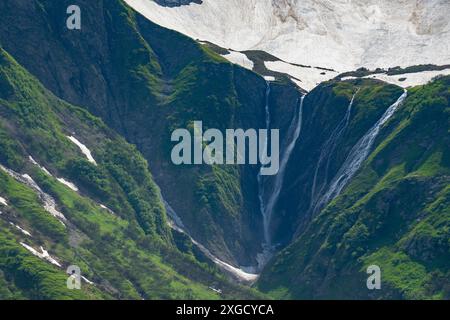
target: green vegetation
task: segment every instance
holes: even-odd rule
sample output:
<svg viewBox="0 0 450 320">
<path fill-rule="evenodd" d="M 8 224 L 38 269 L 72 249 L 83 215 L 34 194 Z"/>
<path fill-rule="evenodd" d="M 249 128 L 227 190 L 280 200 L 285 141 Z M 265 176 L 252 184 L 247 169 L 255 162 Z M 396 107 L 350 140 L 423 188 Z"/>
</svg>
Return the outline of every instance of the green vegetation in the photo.
<svg viewBox="0 0 450 320">
<path fill-rule="evenodd" d="M 448 148 L 450 144 L 449 97 L 450 77 L 443 77 L 427 85 L 411 89 L 408 98 L 381 133 L 376 147 L 363 167 L 341 195 L 319 214 L 297 240 L 280 253 L 267 269 L 259 281 L 259 288 L 275 297 L 288 298 L 360 298 L 446 299 L 450 297 L 449 269 L 450 249 L 450 213 Z M 382 291 L 370 292 L 365 286 L 367 266 L 375 264 L 381 267 L 382 274 Z M 370 97 L 370 93 L 361 90 L 361 98 Z M 378 90 L 374 86 L 371 91 Z"/>
<path fill-rule="evenodd" d="M 85 110 L 70 105 L 55 97 L 21 67 L 4 50 L 0 48 L 0 80 L 11 90 L 0 98 L 0 164 L 23 174 L 29 174 L 42 190 L 54 198 L 58 209 L 67 219 L 63 224 L 45 210 L 41 199 L 33 189 L 0 170 L 0 195 L 8 200 L 8 206 L 1 206 L 0 225 L 1 232 L 0 241 L 0 299 L 208 299 L 248 297 L 262 297 L 258 293 L 230 283 L 213 265 L 197 260 L 198 253 L 192 249 L 179 251 L 167 223 L 166 213 L 157 188 L 148 169 L 148 163 L 137 150 Z M 87 279 L 94 281 L 93 285 L 83 282 L 82 291 L 67 290 L 65 268 L 70 265 L 78 265 Z M 23 242 L 37 250 L 42 246 L 61 264 L 60 268 L 34 256 L 19 243 Z M 68 139 L 67 135 L 74 135 L 88 146 L 96 160 L 97 165 L 88 162 L 78 148 Z M 79 192 L 73 191 L 55 178 L 61 176 L 77 185 Z M 209 289 L 210 284 L 224 289 L 222 297 Z M 29 154 L 53 175 L 47 173 L 28 159 Z M 30 232 L 31 236 L 24 234 L 14 224 Z"/>
</svg>

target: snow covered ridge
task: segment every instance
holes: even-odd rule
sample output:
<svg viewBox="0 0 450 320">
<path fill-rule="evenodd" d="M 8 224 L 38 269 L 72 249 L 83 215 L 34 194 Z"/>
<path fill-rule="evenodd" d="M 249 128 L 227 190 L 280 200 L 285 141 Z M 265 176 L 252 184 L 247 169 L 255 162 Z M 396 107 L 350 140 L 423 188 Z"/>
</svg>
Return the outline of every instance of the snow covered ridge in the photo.
<svg viewBox="0 0 450 320">
<path fill-rule="evenodd" d="M 450 67 L 449 69 L 424 71 L 413 73 L 407 73 L 395 75 L 390 75 L 386 73 L 376 73 L 362 77 L 363 78 L 376 79 L 381 80 L 385 82 L 394 84 L 403 88 L 406 88 L 426 84 L 433 80 L 436 77 L 442 75 L 450 75 Z M 348 76 L 340 79 L 344 81 L 347 80 L 358 79 L 358 77 Z"/>
<path fill-rule="evenodd" d="M 450 1 L 436 0 L 335 0 L 204 0 L 202 4 L 193 3 L 177 7 L 165 7 L 151 0 L 125 0 L 129 5 L 149 19 L 162 26 L 178 31 L 198 40 L 208 41 L 224 48 L 230 48 L 236 51 L 261 50 L 271 54 L 286 62 L 315 67 L 332 69 L 339 73 L 355 70 L 364 67 L 373 70 L 377 68 L 404 67 L 422 64 L 446 65 L 450 60 Z M 301 87 L 309 87 L 322 79 L 315 73 L 306 71 L 299 80 L 308 84 Z M 250 66 L 244 57 L 233 54 L 228 56 L 229 61 Z M 282 72 L 299 75 L 299 70 L 291 69 Z M 279 70 L 287 66 L 271 66 Z"/>
</svg>

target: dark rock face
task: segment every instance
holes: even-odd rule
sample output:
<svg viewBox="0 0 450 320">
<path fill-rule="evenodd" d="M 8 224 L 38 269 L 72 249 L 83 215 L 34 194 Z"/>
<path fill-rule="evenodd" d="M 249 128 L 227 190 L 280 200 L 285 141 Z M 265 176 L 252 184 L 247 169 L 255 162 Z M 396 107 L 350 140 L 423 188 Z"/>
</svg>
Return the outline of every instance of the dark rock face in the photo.
<svg viewBox="0 0 450 320">
<path fill-rule="evenodd" d="M 379 118 L 384 112 L 401 94 L 401 90 L 394 86 L 386 85 L 385 90 L 390 97 L 376 107 L 364 108 L 364 105 L 369 105 L 373 103 L 364 99 L 361 94 L 361 100 L 357 95 L 351 112 L 348 126 L 335 141 L 334 145 L 330 147 L 330 142 L 336 133 L 336 129 L 343 120 L 348 109 L 352 96 L 358 89 L 370 91 L 372 84 L 366 83 L 347 88 L 345 94 L 336 94 L 336 86 L 328 84 L 323 84 L 306 96 L 304 103 L 303 126 L 299 140 L 293 152 L 288 165 L 282 193 L 273 213 L 274 219 L 272 226 L 276 242 L 285 245 L 302 232 L 316 213 L 314 209 L 318 199 L 325 193 L 331 181 L 346 158 L 352 147 Z M 360 122 L 362 118 L 366 119 L 365 123 Z"/>
<path fill-rule="evenodd" d="M 153 0 L 157 3 L 162 6 L 169 7 L 177 7 L 190 4 L 192 3 L 201 4 L 204 2 L 201 0 Z"/>
<path fill-rule="evenodd" d="M 259 288 L 265 291 L 283 291 L 280 297 L 316 299 L 427 299 L 433 296 L 448 299 L 448 263 L 449 251 L 447 226 L 450 217 L 448 210 L 450 198 L 448 150 L 448 114 L 450 77 L 443 77 L 427 85 L 410 90 L 409 96 L 381 130 L 368 157 L 338 198 L 317 212 L 311 210 L 313 182 L 320 155 L 334 128 L 344 114 L 352 93 L 359 88 L 347 131 L 327 157 L 332 159 L 328 168 L 321 166 L 316 178 L 316 191 L 325 190 L 354 145 L 375 122 L 392 102 L 400 96 L 401 89 L 386 84 L 361 82 L 324 84 L 309 94 L 305 103 L 307 108 L 304 139 L 298 144 L 289 167 L 284 191 L 276 210 L 278 221 L 278 239 L 290 244 L 271 261 L 259 279 Z M 383 276 L 383 290 L 366 290 L 367 268 L 373 265 L 380 266 Z M 286 239 L 284 234 L 295 234 L 294 239 Z M 403 279 L 390 276 L 407 274 Z M 436 170 L 430 171 L 430 161 Z M 415 273 L 414 280 L 408 277 Z"/>
<path fill-rule="evenodd" d="M 150 168 L 166 199 L 178 213 L 193 236 L 221 258 L 238 265 L 255 265 L 255 255 L 261 251 L 262 235 L 261 217 L 257 193 L 257 167 L 243 166 L 236 169 L 214 170 L 209 166 L 177 168 L 170 161 L 170 134 L 173 129 L 187 127 L 191 121 L 202 120 L 208 128 L 265 128 L 265 95 L 266 85 L 263 79 L 252 72 L 230 64 L 217 57 L 213 57 L 192 40 L 177 33 L 157 26 L 135 13 L 121 1 L 77 1 L 83 13 L 81 31 L 71 31 L 66 28 L 66 8 L 72 1 L 50 1 L 7 0 L 0 3 L 0 17 L 4 23 L 0 27 L 0 42 L 12 55 L 58 97 L 88 109 L 137 146 L 149 162 Z M 296 90 L 288 85 L 280 85 L 271 98 L 271 107 L 278 118 L 290 118 L 299 95 Z M 280 125 L 290 122 L 279 120 Z M 223 196 L 222 188 L 228 196 Z"/>
</svg>

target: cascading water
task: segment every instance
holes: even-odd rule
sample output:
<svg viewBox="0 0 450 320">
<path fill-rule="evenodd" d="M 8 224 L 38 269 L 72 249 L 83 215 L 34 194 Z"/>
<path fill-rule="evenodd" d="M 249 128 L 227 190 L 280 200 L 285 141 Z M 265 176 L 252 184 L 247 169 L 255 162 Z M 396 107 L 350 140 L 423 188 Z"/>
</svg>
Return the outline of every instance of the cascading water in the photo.
<svg viewBox="0 0 450 320">
<path fill-rule="evenodd" d="M 270 196 L 265 209 L 264 218 L 266 219 L 267 229 L 271 225 L 273 210 L 279 198 L 283 184 L 285 175 L 285 171 L 291 155 L 295 147 L 300 135 L 302 129 L 303 117 L 303 108 L 304 100 L 305 96 L 301 96 L 299 103 L 299 109 L 297 114 L 293 119 L 289 129 L 287 137 L 289 142 L 282 156 L 279 171 L 275 178 L 274 186 L 273 191 Z M 269 233 L 268 236 L 269 243 L 267 244 L 271 244 L 271 238 Z"/>
<path fill-rule="evenodd" d="M 328 203 L 339 195 L 348 182 L 360 168 L 362 164 L 367 158 L 380 131 L 383 125 L 392 117 L 399 106 L 403 103 L 407 96 L 407 91 L 405 91 L 396 102 L 387 109 L 387 110 L 374 126 L 367 132 L 351 150 L 347 158 L 335 177 L 332 181 L 328 190 L 320 200 L 315 207 L 314 213 L 316 213 L 324 207 Z"/>
<path fill-rule="evenodd" d="M 267 221 L 264 199 L 264 180 L 261 169 L 257 175 L 258 185 L 258 194 L 260 206 L 260 211 L 263 217 L 264 244 L 265 250 L 271 246 L 270 241 L 268 219 Z M 271 121 L 270 114 L 270 90 L 271 92 L 270 84 L 267 80 L 266 82 L 265 107 L 265 115 L 266 129 L 270 132 L 270 125 Z M 263 151 L 262 155 L 265 155 L 268 148 L 268 142 L 269 136 L 267 135 L 265 142 Z"/>
<path fill-rule="evenodd" d="M 317 198 L 321 193 L 326 185 L 331 157 L 335 150 L 339 141 L 347 128 L 349 124 L 352 110 L 355 98 L 359 90 L 353 95 L 346 112 L 344 117 L 333 131 L 321 151 L 314 175 L 312 188 L 311 193 L 311 209 L 316 204 Z M 324 182 L 318 191 L 316 190 L 317 184 L 317 179 L 319 171 L 325 159 L 327 161 L 325 166 L 324 175 Z"/>
<path fill-rule="evenodd" d="M 272 212 L 279 198 L 285 175 L 285 172 L 288 162 L 300 135 L 302 127 L 303 111 L 304 96 L 303 95 L 298 104 L 299 111 L 295 115 L 288 130 L 287 139 L 288 143 L 282 156 L 279 171 L 275 178 L 273 185 L 273 190 L 268 197 L 267 206 L 265 202 L 266 195 L 265 182 L 261 173 L 258 174 L 259 194 L 260 208 L 263 220 L 264 237 L 263 252 L 257 256 L 259 270 L 269 261 L 273 254 L 273 246 L 270 231 L 270 227 L 272 219 Z M 269 100 L 270 94 L 270 84 L 267 82 L 266 97 L 266 103 L 265 107 L 266 113 L 266 127 L 269 131 L 271 125 Z M 266 152 L 268 146 L 268 142 L 267 139 L 264 147 Z"/>
</svg>

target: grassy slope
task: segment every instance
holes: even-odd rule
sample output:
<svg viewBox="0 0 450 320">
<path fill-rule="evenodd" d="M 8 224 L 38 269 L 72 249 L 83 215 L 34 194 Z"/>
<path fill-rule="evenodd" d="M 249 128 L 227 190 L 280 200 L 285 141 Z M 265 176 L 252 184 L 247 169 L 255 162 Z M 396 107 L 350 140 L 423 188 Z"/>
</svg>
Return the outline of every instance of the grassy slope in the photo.
<svg viewBox="0 0 450 320">
<path fill-rule="evenodd" d="M 321 212 L 294 244 L 285 249 L 266 270 L 259 282 L 260 289 L 280 298 L 392 298 L 415 299 L 448 299 L 450 295 L 450 273 L 448 263 L 450 257 L 449 234 L 450 211 L 449 184 L 450 163 L 449 159 L 450 131 L 449 115 L 450 77 L 445 77 L 427 85 L 411 89 L 407 100 L 384 129 L 377 141 L 377 146 L 344 193 Z M 382 291 L 372 292 L 367 291 L 365 269 L 372 264 L 380 265 L 382 272 Z"/>
<path fill-rule="evenodd" d="M 81 109 L 68 104 L 52 95 L 0 48 L 0 164 L 19 172 L 30 174 L 40 187 L 55 198 L 59 209 L 69 220 L 66 228 L 43 209 L 41 202 L 33 190 L 0 171 L 0 195 L 8 200 L 8 206 L 1 207 L 0 226 L 2 233 L 0 240 L 0 281 L 2 285 L 1 298 L 61 299 L 111 298 L 134 299 L 220 298 L 217 294 L 208 289 L 208 285 L 215 285 L 224 289 L 223 297 L 230 298 L 259 296 L 253 292 L 228 283 L 213 266 L 198 262 L 192 250 L 182 253 L 177 250 L 171 232 L 167 226 L 164 207 L 159 199 L 158 191 L 147 168 L 147 163 L 135 148 L 111 131 L 98 119 Z M 93 281 L 95 286 L 84 284 L 82 291 L 68 291 L 65 286 L 66 276 L 63 268 L 73 264 L 79 265 L 84 276 Z M 20 245 L 20 240 L 36 248 L 42 246 L 64 266 L 60 269 L 33 256 Z M 74 144 L 65 137 L 74 134 L 80 141 L 89 141 L 88 146 L 99 166 L 89 163 Z M 78 194 L 56 180 L 53 176 L 62 177 L 75 183 L 81 189 Z M 28 160 L 29 154 L 54 175 L 47 174 Z M 10 221 L 31 232 L 32 237 L 28 237 L 9 224 Z M 101 203 L 114 210 L 115 215 L 102 208 Z"/>
<path fill-rule="evenodd" d="M 121 0 L 78 0 L 77 4 L 83 9 L 82 28 L 79 32 L 66 29 L 66 9 L 71 0 L 33 0 L 27 5 L 23 1 L 5 0 L 0 3 L 0 19 L 4 22 L 0 27 L 0 41 L 9 52 L 48 89 L 64 100 L 87 109 L 136 146 L 148 162 L 155 179 L 161 187 L 167 200 L 182 218 L 193 236 L 222 258 L 237 265 L 255 264 L 254 253 L 261 250 L 261 219 L 255 185 L 258 167 L 241 167 L 230 170 L 215 170 L 208 166 L 176 168 L 170 161 L 170 134 L 174 128 L 189 127 L 194 120 L 203 120 L 206 128 L 264 128 L 265 80 L 252 72 L 231 64 L 207 48 L 179 33 L 159 27 L 133 11 Z M 287 105 L 292 107 L 286 114 L 289 118 L 298 97 L 297 91 L 296 96 L 273 99 L 284 103 L 272 106 L 274 110 L 285 110 Z M 229 181 L 235 195 L 232 200 L 221 194 L 222 181 Z M 294 87 L 284 86 L 287 91 L 295 91 Z M 204 194 L 206 189 L 219 191 Z"/>
</svg>

